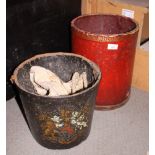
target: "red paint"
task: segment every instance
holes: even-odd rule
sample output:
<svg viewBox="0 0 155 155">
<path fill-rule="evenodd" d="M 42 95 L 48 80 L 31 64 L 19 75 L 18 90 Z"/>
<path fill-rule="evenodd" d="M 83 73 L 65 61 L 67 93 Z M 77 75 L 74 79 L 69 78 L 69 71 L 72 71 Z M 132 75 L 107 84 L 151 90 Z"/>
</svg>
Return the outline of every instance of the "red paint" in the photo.
<svg viewBox="0 0 155 155">
<path fill-rule="evenodd" d="M 126 99 L 127 99 L 130 93 L 130 89 L 131 85 L 133 68 L 135 53 L 137 37 L 137 31 L 136 33 L 127 35 L 126 37 L 124 36 L 123 35 L 124 39 L 119 39 L 118 41 L 114 42 L 108 41 L 110 42 L 104 41 L 101 42 L 92 40 L 85 39 L 80 36 L 76 30 L 72 31 L 72 50 L 74 53 L 82 55 L 93 61 L 98 64 L 100 68 L 102 73 L 102 77 L 99 88 L 97 98 L 96 105 L 99 106 L 114 106 L 120 104 Z M 118 44 L 118 49 L 112 50 L 107 50 L 108 44 Z M 121 34 L 119 37 L 121 38 Z"/>
<path fill-rule="evenodd" d="M 68 126 L 66 127 L 65 127 L 61 130 L 63 131 L 67 131 L 68 134 L 74 134 L 74 130 L 70 127 Z"/>
</svg>

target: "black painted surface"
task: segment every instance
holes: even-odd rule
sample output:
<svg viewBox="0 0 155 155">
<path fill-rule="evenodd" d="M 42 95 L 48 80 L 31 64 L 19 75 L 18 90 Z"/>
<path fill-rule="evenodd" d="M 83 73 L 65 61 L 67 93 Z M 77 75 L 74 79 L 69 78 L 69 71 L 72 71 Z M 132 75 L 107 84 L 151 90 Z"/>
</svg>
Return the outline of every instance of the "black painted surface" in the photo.
<svg viewBox="0 0 155 155">
<path fill-rule="evenodd" d="M 39 144 L 50 149 L 67 149 L 77 145 L 87 138 L 90 132 L 96 96 L 99 83 L 101 77 L 101 73 L 98 67 L 93 63 L 83 58 L 72 55 L 57 54 L 53 55 L 42 55 L 29 60 L 17 68 L 16 72 L 14 73 L 15 81 L 22 103 L 26 116 L 31 132 L 33 136 Z M 41 96 L 37 94 L 31 82 L 30 83 L 29 72 L 32 65 L 40 65 L 52 71 L 58 75 L 61 79 L 65 81 L 69 81 L 73 73 L 77 72 L 81 73 L 85 71 L 87 73 L 88 87 L 86 89 L 71 95 L 53 97 L 45 96 Z M 54 121 L 53 118 L 58 116 L 62 121 Z M 81 125 L 77 123 L 86 123 L 86 125 Z M 62 126 L 56 126 L 61 122 Z M 76 112 L 78 115 L 74 116 Z"/>
<path fill-rule="evenodd" d="M 7 18 L 6 22 L 7 26 L 7 34 L 6 32 L 7 40 L 7 53 L 6 68 L 7 68 L 6 72 L 7 96 L 7 100 L 14 96 L 14 92 L 12 86 L 9 79 L 13 71 L 18 64 L 36 54 L 41 53 L 55 51 L 65 51 L 70 52 L 70 21 L 77 16 L 80 15 L 81 5 L 81 0 L 34 0 L 17 0 L 13 1 L 11 0 L 7 0 Z"/>
</svg>

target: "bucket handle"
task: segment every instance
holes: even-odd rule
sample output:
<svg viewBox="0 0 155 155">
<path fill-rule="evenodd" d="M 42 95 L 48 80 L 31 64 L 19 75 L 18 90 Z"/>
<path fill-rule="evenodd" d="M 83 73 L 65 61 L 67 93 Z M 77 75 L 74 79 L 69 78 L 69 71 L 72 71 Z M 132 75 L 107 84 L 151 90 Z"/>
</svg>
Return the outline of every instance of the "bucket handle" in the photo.
<svg viewBox="0 0 155 155">
<path fill-rule="evenodd" d="M 15 81 L 15 77 L 14 74 L 12 75 L 11 76 L 10 80 L 13 85 Z"/>
</svg>

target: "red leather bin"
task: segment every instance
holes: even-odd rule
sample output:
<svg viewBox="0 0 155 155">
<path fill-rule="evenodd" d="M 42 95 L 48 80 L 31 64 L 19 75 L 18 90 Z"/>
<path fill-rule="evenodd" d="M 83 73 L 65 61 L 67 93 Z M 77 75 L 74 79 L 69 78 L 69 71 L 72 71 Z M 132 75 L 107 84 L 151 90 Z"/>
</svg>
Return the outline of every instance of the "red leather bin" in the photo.
<svg viewBox="0 0 155 155">
<path fill-rule="evenodd" d="M 130 18 L 118 15 L 113 15 L 101 14 L 99 15 L 83 15 L 76 18 L 72 20 L 71 24 L 72 32 L 72 52 L 82 55 L 90 59 L 99 65 L 102 73 L 102 78 L 101 80 L 97 97 L 96 106 L 98 108 L 108 109 L 112 109 L 120 106 L 124 104 L 129 97 L 131 85 L 133 68 L 136 46 L 138 31 L 139 30 L 138 25 L 135 21 Z"/>
</svg>

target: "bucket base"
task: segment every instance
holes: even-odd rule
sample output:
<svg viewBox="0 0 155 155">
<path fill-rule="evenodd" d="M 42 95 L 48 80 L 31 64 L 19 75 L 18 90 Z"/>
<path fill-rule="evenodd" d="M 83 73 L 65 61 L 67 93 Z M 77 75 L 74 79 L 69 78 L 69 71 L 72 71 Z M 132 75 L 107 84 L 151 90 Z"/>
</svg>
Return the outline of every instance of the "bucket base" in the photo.
<svg viewBox="0 0 155 155">
<path fill-rule="evenodd" d="M 121 102 L 121 103 L 113 105 L 100 106 L 96 105 L 95 107 L 95 110 L 113 110 L 119 108 L 125 104 L 126 104 L 129 99 L 130 95 L 126 98 L 126 99 Z"/>
<path fill-rule="evenodd" d="M 89 132 L 85 137 L 83 137 L 77 141 L 70 144 L 64 145 L 60 144 L 56 144 L 52 143 L 54 144 L 46 142 L 45 142 L 41 140 L 42 141 L 35 139 L 35 136 L 34 138 L 38 144 L 39 144 L 43 147 L 47 148 L 48 149 L 59 150 L 63 150 L 72 148 L 77 146 L 82 143 L 86 140 L 87 140 L 87 139 L 89 135 L 90 131 Z"/>
</svg>

